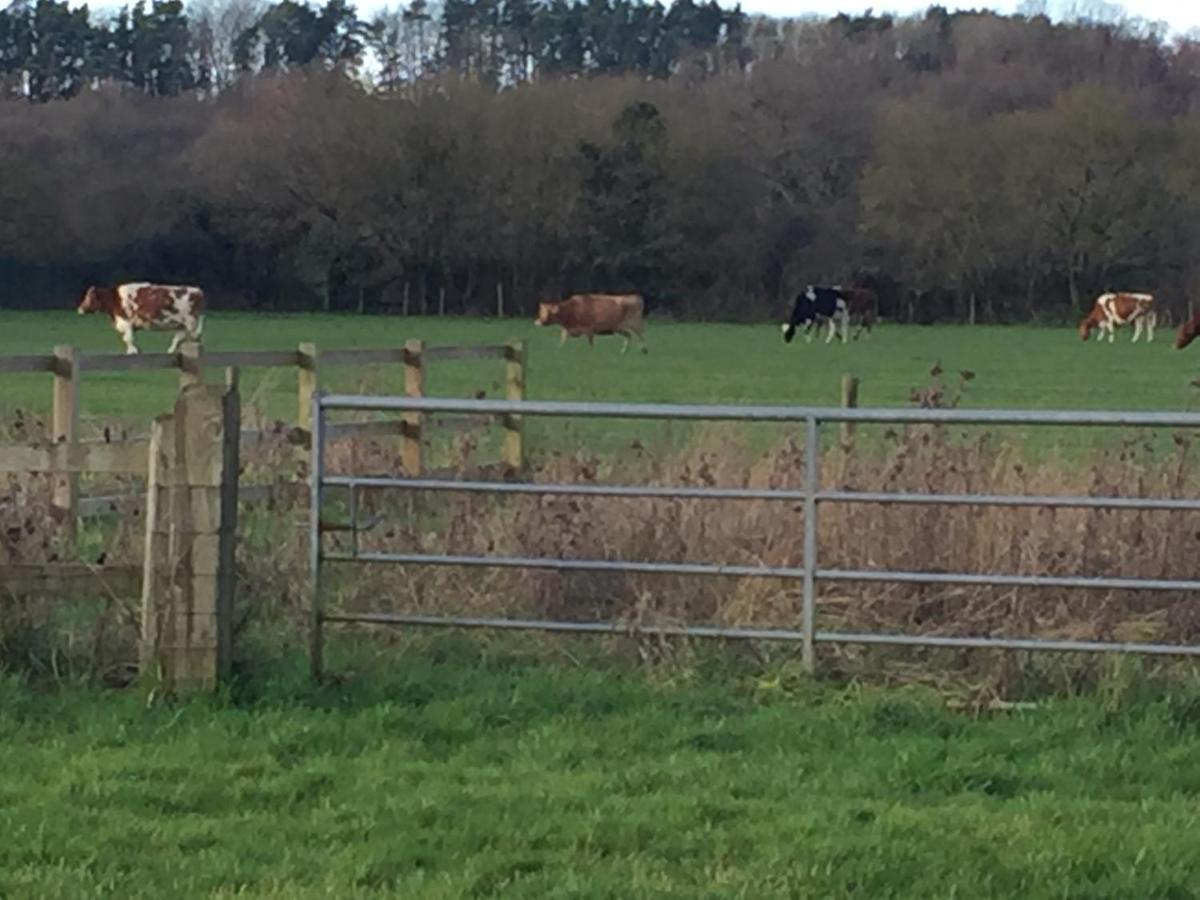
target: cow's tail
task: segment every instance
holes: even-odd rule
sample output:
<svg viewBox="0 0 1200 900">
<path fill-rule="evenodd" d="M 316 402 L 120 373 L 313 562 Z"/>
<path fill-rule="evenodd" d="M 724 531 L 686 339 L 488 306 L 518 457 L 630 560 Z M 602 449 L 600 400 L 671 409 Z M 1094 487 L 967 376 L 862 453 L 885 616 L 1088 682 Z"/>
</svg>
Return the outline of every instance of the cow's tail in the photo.
<svg viewBox="0 0 1200 900">
<path fill-rule="evenodd" d="M 635 293 L 633 296 L 633 304 L 634 311 L 632 316 L 636 321 L 638 328 L 641 328 L 646 312 L 646 304 L 645 295 L 640 293 Z"/>
</svg>

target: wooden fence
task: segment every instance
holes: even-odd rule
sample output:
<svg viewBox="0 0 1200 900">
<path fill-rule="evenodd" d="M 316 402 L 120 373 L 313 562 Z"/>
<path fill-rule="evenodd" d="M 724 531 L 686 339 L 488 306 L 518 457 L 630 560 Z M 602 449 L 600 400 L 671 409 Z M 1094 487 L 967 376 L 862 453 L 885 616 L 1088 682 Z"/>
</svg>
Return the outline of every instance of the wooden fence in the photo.
<svg viewBox="0 0 1200 900">
<path fill-rule="evenodd" d="M 319 388 L 321 370 L 334 365 L 403 365 L 406 395 L 423 397 L 426 365 L 435 362 L 495 358 L 505 361 L 505 399 L 518 400 L 525 398 L 527 353 L 523 340 L 499 345 L 427 347 L 422 340 L 408 340 L 402 347 L 318 350 L 316 343 L 302 343 L 294 350 L 205 352 L 195 343 L 184 343 L 177 354 L 84 354 L 69 346 L 57 346 L 51 354 L 0 357 L 0 373 L 49 373 L 52 377 L 52 427 L 49 444 L 0 446 L 0 473 L 45 472 L 55 475 L 52 504 L 73 538 L 79 517 L 97 512 L 117 498 L 79 498 L 79 474 L 87 472 L 146 476 L 149 441 L 144 439 L 87 442 L 80 439 L 79 389 L 82 377 L 89 372 L 177 370 L 181 387 L 203 383 L 205 368 L 295 368 L 297 375 L 296 439 L 306 447 L 313 393 Z M 419 475 L 422 470 L 423 419 L 418 413 L 401 423 L 350 423 L 333 426 L 330 435 L 367 434 L 399 434 L 402 441 L 402 459 L 408 475 Z M 504 430 L 503 463 L 518 470 L 524 466 L 524 451 L 521 424 L 517 417 L 504 417 L 500 423 Z M 242 499 L 252 499 L 266 488 L 250 485 L 242 487 Z M 240 436 L 242 444 L 260 439 L 262 431 L 243 431 Z M 468 421 L 472 425 L 485 424 L 485 418 Z"/>
</svg>

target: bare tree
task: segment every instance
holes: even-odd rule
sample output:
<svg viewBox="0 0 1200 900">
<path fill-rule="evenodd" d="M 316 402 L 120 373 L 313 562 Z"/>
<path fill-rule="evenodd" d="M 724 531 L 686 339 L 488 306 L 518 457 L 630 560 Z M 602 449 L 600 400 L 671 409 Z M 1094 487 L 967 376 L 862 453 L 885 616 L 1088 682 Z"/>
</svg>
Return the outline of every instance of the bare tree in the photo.
<svg viewBox="0 0 1200 900">
<path fill-rule="evenodd" d="M 266 0 L 190 0 L 187 10 L 193 24 L 196 46 L 196 65 L 206 73 L 211 92 L 217 94 L 228 88 L 238 78 L 238 68 L 235 60 L 234 47 L 236 40 L 258 21 L 267 8 Z"/>
</svg>

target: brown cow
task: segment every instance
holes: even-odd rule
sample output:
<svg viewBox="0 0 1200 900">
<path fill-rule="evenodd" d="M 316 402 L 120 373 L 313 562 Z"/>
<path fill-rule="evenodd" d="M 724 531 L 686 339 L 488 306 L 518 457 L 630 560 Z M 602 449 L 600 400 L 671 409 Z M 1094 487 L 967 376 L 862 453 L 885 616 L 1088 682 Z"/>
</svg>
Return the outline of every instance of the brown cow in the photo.
<svg viewBox="0 0 1200 900">
<path fill-rule="evenodd" d="M 568 337 L 586 336 L 589 344 L 594 347 L 594 336 L 619 334 L 625 339 L 620 353 L 625 354 L 630 343 L 630 336 L 636 336 L 641 342 L 643 353 L 647 353 L 643 320 L 644 302 L 640 294 L 607 294 L 589 293 L 573 295 L 563 300 L 540 302 L 535 325 L 544 326 L 557 324 L 561 327 L 560 349 Z"/>
<path fill-rule="evenodd" d="M 1195 339 L 1200 336 L 1200 311 L 1197 311 L 1191 318 L 1183 323 L 1178 329 L 1174 345 L 1175 349 L 1182 349 L 1189 345 Z"/>
<path fill-rule="evenodd" d="M 1104 293 L 1097 298 L 1089 314 L 1079 321 L 1078 330 L 1082 341 L 1087 341 L 1092 328 L 1099 328 L 1101 342 L 1106 331 L 1111 344 L 1115 338 L 1115 326 L 1131 323 L 1135 326 L 1132 341 L 1136 343 L 1145 325 L 1148 335 L 1148 342 L 1152 341 L 1157 318 L 1154 308 L 1154 296 L 1143 293 Z"/>
<path fill-rule="evenodd" d="M 133 337 L 136 330 L 172 330 L 176 332 L 167 352 L 173 353 L 184 339 L 199 341 L 203 325 L 204 294 L 200 288 L 192 286 L 161 285 L 146 283 L 126 283 L 113 288 L 91 286 L 86 291 L 77 311 L 80 315 L 97 312 L 108 314 L 115 329 L 122 338 L 128 355 L 139 353 Z"/>
<path fill-rule="evenodd" d="M 858 322 L 854 335 L 855 340 L 864 330 L 869 338 L 871 329 L 878 320 L 878 301 L 875 292 L 867 288 L 844 288 L 838 285 L 833 288 L 839 292 L 846 303 L 848 316 L 850 323 Z"/>
</svg>

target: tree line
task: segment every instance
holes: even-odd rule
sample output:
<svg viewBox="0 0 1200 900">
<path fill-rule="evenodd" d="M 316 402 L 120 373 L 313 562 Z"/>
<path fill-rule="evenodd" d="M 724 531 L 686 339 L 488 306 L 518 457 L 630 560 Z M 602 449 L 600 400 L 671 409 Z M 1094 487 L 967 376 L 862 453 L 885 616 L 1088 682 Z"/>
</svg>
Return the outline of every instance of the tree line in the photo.
<svg viewBox="0 0 1200 900">
<path fill-rule="evenodd" d="M 905 321 L 1059 321 L 1078 314 L 1101 289 L 1151 290 L 1177 315 L 1200 289 L 1200 41 L 1165 38 L 1153 28 L 1108 15 L 1052 21 L 1035 5 L 1012 17 L 983 12 L 777 20 L 687 0 L 665 6 L 622 0 L 417 0 L 364 21 L 345 0 L 320 5 L 252 0 L 152 0 L 101 19 L 59 0 L 35 0 L 0 13 L 0 306 L 69 306 L 87 283 L 137 278 L 201 283 L 219 307 L 528 315 L 538 300 L 580 290 L 642 291 L 651 315 L 737 319 L 777 316 L 804 283 L 857 283 L 877 288 L 885 315 Z"/>
</svg>

